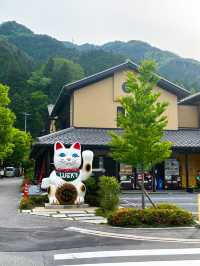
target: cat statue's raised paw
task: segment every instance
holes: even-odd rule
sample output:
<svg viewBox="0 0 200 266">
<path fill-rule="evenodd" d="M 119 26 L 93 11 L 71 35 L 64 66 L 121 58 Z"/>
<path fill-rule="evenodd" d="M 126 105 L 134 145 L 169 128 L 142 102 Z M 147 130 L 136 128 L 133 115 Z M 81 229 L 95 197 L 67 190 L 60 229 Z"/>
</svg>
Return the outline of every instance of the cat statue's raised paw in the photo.
<svg viewBox="0 0 200 266">
<path fill-rule="evenodd" d="M 80 143 L 76 142 L 69 148 L 65 148 L 64 144 L 60 142 L 56 142 L 54 145 L 54 162 L 55 170 L 51 172 L 50 177 L 42 179 L 41 188 L 49 190 L 49 204 L 60 204 L 56 197 L 56 193 L 57 189 L 66 183 L 70 183 L 75 187 L 77 192 L 77 196 L 74 203 L 76 204 L 80 204 L 84 203 L 84 199 L 86 191 L 86 188 L 82 181 L 86 180 L 90 176 L 92 172 L 93 151 L 88 150 L 84 150 L 81 155 L 81 147 Z M 82 167 L 80 170 L 81 163 L 82 161 Z M 82 154 L 82 159 L 81 157 Z"/>
</svg>

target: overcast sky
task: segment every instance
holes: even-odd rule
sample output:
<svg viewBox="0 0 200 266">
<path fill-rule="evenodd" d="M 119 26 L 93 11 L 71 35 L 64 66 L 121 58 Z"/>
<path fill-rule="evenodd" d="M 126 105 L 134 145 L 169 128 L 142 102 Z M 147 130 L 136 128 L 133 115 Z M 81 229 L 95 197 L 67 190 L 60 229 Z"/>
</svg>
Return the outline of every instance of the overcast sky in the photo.
<svg viewBox="0 0 200 266">
<path fill-rule="evenodd" d="M 4 22 L 10 20 L 14 20 L 25 25 L 38 34 L 48 34 L 60 40 L 71 41 L 80 44 L 88 42 L 90 43 L 101 44 L 109 41 L 120 40 L 124 41 L 131 40 L 138 40 L 145 41 L 156 47 L 174 52 L 184 57 L 188 57 L 200 60 L 200 0 L 0 0 L 0 22 Z"/>
</svg>

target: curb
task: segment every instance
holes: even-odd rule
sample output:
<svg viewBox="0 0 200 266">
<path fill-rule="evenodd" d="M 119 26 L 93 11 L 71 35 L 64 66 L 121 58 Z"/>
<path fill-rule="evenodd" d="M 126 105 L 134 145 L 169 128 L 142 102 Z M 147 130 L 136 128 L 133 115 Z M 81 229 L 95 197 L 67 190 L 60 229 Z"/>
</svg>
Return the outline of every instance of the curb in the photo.
<svg viewBox="0 0 200 266">
<path fill-rule="evenodd" d="M 83 228 L 75 227 L 69 227 L 64 229 L 66 231 L 71 231 L 78 232 L 83 234 L 90 235 L 105 237 L 120 239 L 129 240 L 136 240 L 152 242 L 156 242 L 175 243 L 184 243 L 189 244 L 187 243 L 194 244 L 200 244 L 200 239 L 190 239 L 178 238 L 174 238 L 162 237 L 164 238 L 158 237 L 144 236 L 138 235 L 126 234 L 112 233 L 103 231 L 93 230 Z"/>
</svg>

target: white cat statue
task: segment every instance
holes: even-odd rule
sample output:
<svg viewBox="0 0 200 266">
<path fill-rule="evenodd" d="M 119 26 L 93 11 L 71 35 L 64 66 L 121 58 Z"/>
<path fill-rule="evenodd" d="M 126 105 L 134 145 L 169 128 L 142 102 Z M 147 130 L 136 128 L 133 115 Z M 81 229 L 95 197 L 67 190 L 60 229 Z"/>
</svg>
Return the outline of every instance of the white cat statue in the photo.
<svg viewBox="0 0 200 266">
<path fill-rule="evenodd" d="M 76 142 L 68 149 L 60 142 L 56 142 L 54 145 L 54 162 L 55 170 L 51 172 L 50 176 L 42 180 L 41 188 L 45 189 L 49 189 L 50 193 L 49 194 L 49 204 L 59 204 L 58 200 L 56 197 L 56 190 L 64 184 L 67 183 L 73 184 L 77 191 L 77 197 L 74 204 L 80 204 L 84 203 L 84 199 L 86 191 L 85 185 L 81 182 L 88 178 L 91 175 L 92 171 L 93 152 L 89 150 L 82 151 L 82 160 L 81 158 L 81 147 L 80 143 Z M 82 167 L 80 170 L 81 163 L 82 162 Z"/>
</svg>

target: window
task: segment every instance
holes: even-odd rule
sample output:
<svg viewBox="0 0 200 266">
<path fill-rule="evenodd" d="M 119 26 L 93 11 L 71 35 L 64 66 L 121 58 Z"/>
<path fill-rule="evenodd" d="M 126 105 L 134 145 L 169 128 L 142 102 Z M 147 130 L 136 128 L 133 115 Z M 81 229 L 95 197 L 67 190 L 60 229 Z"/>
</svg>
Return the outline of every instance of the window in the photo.
<svg viewBox="0 0 200 266">
<path fill-rule="evenodd" d="M 127 82 L 124 82 L 122 85 L 122 90 L 126 93 L 128 93 Z"/>
<path fill-rule="evenodd" d="M 119 106 L 117 108 L 117 114 L 121 113 L 125 113 L 125 111 L 123 107 Z"/>
</svg>

